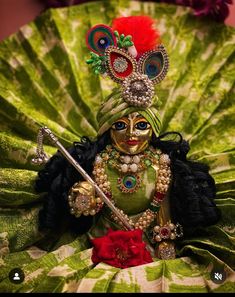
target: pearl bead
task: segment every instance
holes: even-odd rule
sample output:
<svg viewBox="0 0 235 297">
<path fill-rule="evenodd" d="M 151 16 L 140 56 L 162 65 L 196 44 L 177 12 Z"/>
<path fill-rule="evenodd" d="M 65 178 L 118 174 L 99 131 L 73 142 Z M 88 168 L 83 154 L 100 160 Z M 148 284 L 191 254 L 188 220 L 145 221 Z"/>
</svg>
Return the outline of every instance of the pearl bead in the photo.
<svg viewBox="0 0 235 297">
<path fill-rule="evenodd" d="M 158 191 L 162 193 L 163 188 L 162 190 L 162 184 L 159 184 L 157 188 L 158 188 Z"/>
<path fill-rule="evenodd" d="M 160 226 L 155 226 L 154 229 L 155 232 L 158 233 L 160 229 Z"/>
<path fill-rule="evenodd" d="M 129 164 L 131 160 L 131 157 L 129 156 L 125 156 L 123 159 L 126 164 Z"/>
<path fill-rule="evenodd" d="M 98 204 L 102 202 L 101 198 L 98 197 L 96 200 L 96 201 Z"/>
<path fill-rule="evenodd" d="M 89 215 L 89 211 L 84 211 L 83 214 L 84 216 L 88 216 Z"/>
<path fill-rule="evenodd" d="M 96 212 L 93 208 L 90 212 L 90 215 L 94 216 L 96 213 Z"/>
<path fill-rule="evenodd" d="M 158 235 L 156 236 L 155 237 L 155 241 L 160 242 L 161 241 L 161 237 Z"/>
<path fill-rule="evenodd" d="M 128 171 L 128 165 L 127 164 L 123 164 L 122 166 L 121 164 L 121 171 L 125 173 L 126 172 Z"/>
<path fill-rule="evenodd" d="M 134 163 L 130 165 L 130 168 L 132 172 L 137 172 L 138 168 L 137 164 Z"/>
<path fill-rule="evenodd" d="M 170 234 L 170 239 L 173 240 L 176 238 L 176 235 L 173 233 Z"/>
<path fill-rule="evenodd" d="M 140 162 L 140 157 L 136 155 L 133 157 L 133 162 L 137 164 Z"/>
<path fill-rule="evenodd" d="M 175 226 L 173 223 L 170 223 L 169 226 L 170 230 L 174 230 Z"/>
</svg>

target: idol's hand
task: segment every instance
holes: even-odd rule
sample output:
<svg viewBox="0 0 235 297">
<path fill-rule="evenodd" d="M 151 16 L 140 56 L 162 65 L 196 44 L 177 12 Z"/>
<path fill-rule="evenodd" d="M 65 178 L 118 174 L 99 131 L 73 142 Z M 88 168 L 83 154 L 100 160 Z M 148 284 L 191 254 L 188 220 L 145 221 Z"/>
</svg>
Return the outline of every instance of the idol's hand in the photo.
<svg viewBox="0 0 235 297">
<path fill-rule="evenodd" d="M 96 198 L 95 196 L 95 192 L 94 188 L 90 183 L 86 181 L 82 181 L 82 182 L 75 183 L 69 192 L 68 200 L 70 208 L 70 213 L 76 216 L 76 217 L 80 217 L 82 214 L 86 216 L 91 215 L 95 215 L 101 208 L 103 204 L 100 198 Z"/>
</svg>

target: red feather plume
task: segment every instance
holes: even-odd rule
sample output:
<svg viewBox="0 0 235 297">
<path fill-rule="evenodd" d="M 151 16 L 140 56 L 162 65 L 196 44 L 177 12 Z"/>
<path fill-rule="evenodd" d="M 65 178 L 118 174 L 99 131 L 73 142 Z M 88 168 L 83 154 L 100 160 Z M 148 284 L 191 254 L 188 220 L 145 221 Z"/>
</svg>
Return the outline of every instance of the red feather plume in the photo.
<svg viewBox="0 0 235 297">
<path fill-rule="evenodd" d="M 147 16 L 131 16 L 127 17 L 120 17 L 113 20 L 112 28 L 114 31 L 117 30 L 119 34 L 130 35 L 132 36 L 132 41 L 133 41 L 138 53 L 138 57 L 147 51 L 154 49 L 160 42 L 160 33 L 154 27 L 154 23 L 155 21 L 151 18 Z"/>
</svg>

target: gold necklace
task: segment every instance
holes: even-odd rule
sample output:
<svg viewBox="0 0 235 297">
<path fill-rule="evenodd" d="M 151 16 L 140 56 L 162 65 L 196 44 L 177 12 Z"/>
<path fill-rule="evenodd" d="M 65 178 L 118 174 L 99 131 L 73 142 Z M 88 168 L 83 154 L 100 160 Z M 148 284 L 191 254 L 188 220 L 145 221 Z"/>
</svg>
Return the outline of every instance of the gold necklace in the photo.
<svg viewBox="0 0 235 297">
<path fill-rule="evenodd" d="M 139 228 L 140 229 L 145 230 L 149 227 L 156 217 L 156 213 L 160 210 L 160 206 L 169 187 L 171 179 L 170 160 L 169 156 L 167 154 L 163 154 L 160 150 L 156 150 L 151 147 L 145 153 L 133 156 L 133 157 L 129 155 L 130 159 L 124 158 L 127 156 L 121 156 L 119 152 L 109 145 L 106 149 L 96 156 L 93 173 L 94 179 L 97 184 L 110 200 L 115 204 L 112 194 L 109 180 L 105 170 L 106 165 L 108 164 L 112 166 L 122 173 L 128 173 L 128 170 L 125 172 L 122 171 L 122 161 L 118 163 L 117 161 L 118 159 L 126 161 L 131 160 L 135 157 L 138 162 L 139 166 L 136 171 L 137 172 L 141 171 L 145 169 L 153 163 L 157 167 L 159 168 L 158 173 L 158 177 L 156 181 L 156 190 L 152 201 L 149 208 L 147 209 L 135 223 L 120 209 L 119 210 L 125 217 L 128 221 L 135 229 Z M 112 217 L 121 227 L 123 224 L 117 217 L 113 212 Z M 128 191 L 125 193 L 133 193 L 133 191 Z M 129 165 L 129 171 L 131 171 L 131 167 Z M 126 164 L 135 164 L 129 162 Z M 127 189 L 129 185 L 127 182 Z M 135 190 L 137 188 L 133 187 Z M 143 162 L 147 160 L 147 162 Z"/>
</svg>

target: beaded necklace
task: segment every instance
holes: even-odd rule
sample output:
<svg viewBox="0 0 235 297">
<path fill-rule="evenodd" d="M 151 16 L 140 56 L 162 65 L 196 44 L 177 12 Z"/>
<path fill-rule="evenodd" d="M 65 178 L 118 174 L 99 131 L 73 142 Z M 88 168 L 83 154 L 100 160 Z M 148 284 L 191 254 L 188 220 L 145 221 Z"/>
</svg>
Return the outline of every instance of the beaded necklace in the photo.
<svg viewBox="0 0 235 297">
<path fill-rule="evenodd" d="M 168 190 L 171 179 L 170 160 L 169 156 L 167 154 L 163 154 L 160 150 L 151 147 L 143 153 L 134 156 L 126 155 L 122 155 L 116 150 L 112 146 L 108 145 L 104 151 L 97 155 L 94 164 L 93 176 L 95 181 L 100 188 L 113 203 L 115 204 L 112 194 L 109 180 L 105 170 L 107 164 L 116 169 L 121 175 L 117 181 L 117 185 L 120 190 L 128 195 L 128 193 L 132 193 L 138 190 L 141 185 L 141 179 L 138 172 L 144 171 L 149 165 L 150 167 L 153 163 L 158 170 L 158 177 L 156 180 L 154 196 L 149 208 L 145 211 L 135 223 L 120 209 L 119 210 L 122 214 L 135 229 L 139 228 L 140 229 L 145 230 L 149 227 L 156 217 L 156 215 L 159 210 L 166 193 Z M 110 214 L 116 223 L 123 227 L 122 223 L 114 213 Z"/>
</svg>

